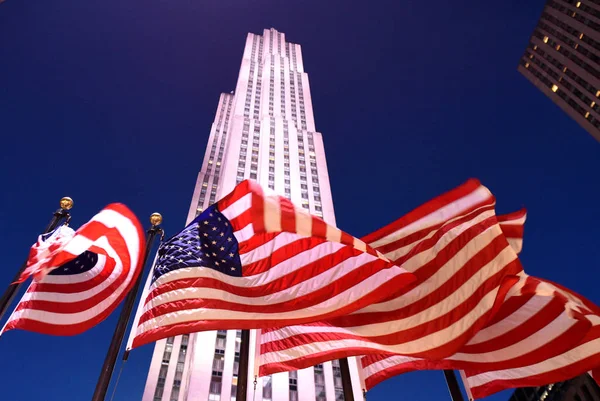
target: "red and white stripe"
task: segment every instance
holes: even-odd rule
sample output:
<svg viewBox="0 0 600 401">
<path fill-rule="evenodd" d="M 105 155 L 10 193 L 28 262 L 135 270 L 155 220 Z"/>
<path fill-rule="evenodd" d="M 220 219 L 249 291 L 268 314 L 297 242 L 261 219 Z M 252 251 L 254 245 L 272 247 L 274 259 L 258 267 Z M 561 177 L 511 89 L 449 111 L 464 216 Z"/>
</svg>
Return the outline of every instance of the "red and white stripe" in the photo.
<svg viewBox="0 0 600 401">
<path fill-rule="evenodd" d="M 600 367 L 600 309 L 584 298 L 559 285 L 545 281 L 537 280 L 536 295 L 564 302 L 571 319 L 565 323 L 561 334 L 560 330 L 542 333 L 543 329 L 531 335 L 536 346 L 531 348 L 521 347 L 521 358 L 502 364 L 490 364 L 482 366 L 475 366 L 463 369 L 467 382 L 475 398 L 481 398 L 508 388 L 531 386 L 539 386 L 567 380 L 589 371 L 594 378 L 593 371 Z M 535 325 L 544 311 L 540 309 L 537 313 L 529 315 L 523 327 Z"/>
<path fill-rule="evenodd" d="M 507 241 L 494 211 L 495 200 L 491 193 L 476 180 L 471 181 L 427 203 L 395 222 L 362 239 L 369 245 L 394 262 L 417 276 L 417 281 L 386 301 L 370 306 L 346 316 L 317 323 L 285 327 L 274 330 L 263 330 L 261 337 L 261 375 L 311 366 L 324 361 L 347 356 L 387 353 L 400 354 L 414 358 L 440 359 L 454 354 L 479 331 L 494 314 L 509 289 L 517 281 L 522 270 L 517 254 Z M 519 248 L 519 226 L 525 218 L 524 212 L 505 217 L 503 224 L 515 230 L 513 245 Z"/>
<path fill-rule="evenodd" d="M 133 285 L 142 268 L 141 256 L 145 245 L 144 232 L 137 218 L 124 204 L 110 204 L 81 228 L 69 239 L 62 241 L 59 248 L 53 249 L 52 256 L 30 271 L 31 274 L 49 272 L 74 259 L 86 251 L 98 253 L 98 262 L 91 270 L 71 275 L 46 275 L 38 280 L 34 280 L 9 319 L 4 330 L 19 329 L 54 335 L 73 335 L 78 334 L 94 326 L 106 318 L 118 305 Z"/>
<path fill-rule="evenodd" d="M 218 209 L 230 222 L 239 245 L 239 252 L 242 264 L 242 277 L 232 277 L 210 268 L 196 267 L 177 269 L 161 276 L 152 285 L 141 314 L 133 347 L 173 335 L 216 329 L 251 329 L 276 327 L 286 324 L 301 324 L 348 314 L 398 292 L 415 279 L 414 275 L 395 265 L 381 254 L 361 241 L 296 207 L 287 199 L 274 194 L 266 194 L 257 183 L 248 180 L 239 184 L 233 192 L 218 202 Z"/>
</svg>

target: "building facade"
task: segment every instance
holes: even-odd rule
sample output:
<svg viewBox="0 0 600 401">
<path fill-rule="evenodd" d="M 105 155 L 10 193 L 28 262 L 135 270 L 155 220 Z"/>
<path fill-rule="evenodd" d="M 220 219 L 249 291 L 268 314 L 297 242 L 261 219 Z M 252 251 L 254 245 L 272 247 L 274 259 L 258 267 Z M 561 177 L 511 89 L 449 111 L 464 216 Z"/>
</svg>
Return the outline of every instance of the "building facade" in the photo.
<svg viewBox="0 0 600 401">
<path fill-rule="evenodd" d="M 235 91 L 221 94 L 201 169 L 197 179 L 187 220 L 189 222 L 207 207 L 227 194 L 242 180 L 250 178 L 288 198 L 329 223 L 336 225 L 322 137 L 315 127 L 308 77 L 305 71 L 300 45 L 287 42 L 284 33 L 269 28 L 262 35 L 248 34 Z M 225 330 L 198 333 L 170 338 L 156 342 L 142 401 L 235 401 L 237 388 L 239 353 L 241 331 Z M 253 387 L 256 351 L 256 331 L 251 331 L 248 389 L 248 400 L 262 401 L 344 401 L 339 363 L 335 361 L 297 371 L 258 378 L 255 391 Z M 362 398 L 355 358 L 349 358 L 355 400 Z"/>
<path fill-rule="evenodd" d="M 518 66 L 518 71 L 523 75 L 587 131 L 600 141 L 600 69 L 600 0 L 548 0 L 540 19 L 531 37 L 530 42 Z"/>
<path fill-rule="evenodd" d="M 588 374 L 584 374 L 573 379 L 567 381 L 540 387 L 529 387 L 516 389 L 509 401 L 600 401 L 600 389 L 594 380 Z"/>
</svg>

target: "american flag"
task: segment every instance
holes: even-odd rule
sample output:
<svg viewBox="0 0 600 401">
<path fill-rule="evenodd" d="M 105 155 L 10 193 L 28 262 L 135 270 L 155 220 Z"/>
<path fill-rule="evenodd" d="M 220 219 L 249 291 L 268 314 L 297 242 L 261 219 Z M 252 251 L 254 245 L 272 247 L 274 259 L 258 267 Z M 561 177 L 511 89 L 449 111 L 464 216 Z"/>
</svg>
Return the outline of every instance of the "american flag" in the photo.
<svg viewBox="0 0 600 401">
<path fill-rule="evenodd" d="M 222 329 L 252 329 L 310 322 L 349 313 L 393 295 L 416 279 L 413 275 L 395 265 L 364 242 L 349 235 L 296 207 L 288 199 L 272 194 L 266 194 L 256 182 L 248 180 L 239 184 L 234 191 L 216 204 L 208 208 L 183 230 L 161 246 L 151 285 L 142 308 L 133 347 L 166 337 L 205 330 Z"/>
<path fill-rule="evenodd" d="M 503 234 L 503 227 L 513 231 L 513 246 L 519 247 L 519 221 L 524 219 L 524 212 L 505 218 L 502 227 L 494 212 L 495 200 L 491 193 L 476 180 L 471 180 L 461 186 L 425 204 L 393 223 L 364 238 L 365 242 L 391 260 L 417 276 L 417 280 L 395 296 L 346 316 L 316 323 L 265 330 L 261 333 L 260 375 L 307 367 L 327 360 L 356 355 L 390 353 L 431 360 L 437 360 L 454 354 L 479 331 L 494 314 L 511 286 L 518 281 L 522 269 L 516 253 Z"/>
<path fill-rule="evenodd" d="M 105 319 L 118 305 L 133 285 L 142 268 L 141 257 L 145 244 L 144 232 L 137 218 L 124 204 L 110 204 L 88 222 L 75 232 L 63 226 L 50 235 L 42 237 L 32 248 L 27 265 L 31 267 L 21 279 L 26 279 L 28 275 L 34 275 L 35 278 L 7 322 L 4 330 L 19 329 L 54 335 L 75 335 L 87 330 Z"/>
</svg>

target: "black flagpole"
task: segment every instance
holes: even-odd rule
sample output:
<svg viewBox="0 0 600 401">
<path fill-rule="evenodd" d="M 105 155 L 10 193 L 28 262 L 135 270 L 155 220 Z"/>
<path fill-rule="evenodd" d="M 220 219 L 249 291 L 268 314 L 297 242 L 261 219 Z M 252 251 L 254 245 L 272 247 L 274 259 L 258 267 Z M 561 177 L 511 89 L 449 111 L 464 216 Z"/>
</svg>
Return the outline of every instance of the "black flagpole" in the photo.
<svg viewBox="0 0 600 401">
<path fill-rule="evenodd" d="M 246 401 L 247 397 L 248 368 L 249 363 L 250 335 L 250 330 L 242 330 L 241 334 L 240 351 L 240 358 L 238 372 L 238 378 L 236 394 L 236 401 Z"/>
<path fill-rule="evenodd" d="M 452 401 L 464 401 L 463 396 L 461 391 L 455 374 L 453 370 L 445 370 L 443 371 L 445 378 L 451 397 Z"/>
<path fill-rule="evenodd" d="M 353 392 L 351 379 L 348 358 L 343 358 L 339 360 L 340 368 L 344 397 L 344 401 L 354 401 L 354 396 Z"/>
<path fill-rule="evenodd" d="M 18 280 L 25 269 L 27 261 L 25 261 L 22 265 L 12 281 L 0 299 L 0 319 L 1 321 L 5 313 L 10 306 L 23 283 L 14 283 Z M 64 217 L 65 221 L 65 224 L 68 224 L 71 216 L 68 212 L 73 206 L 73 200 L 68 197 L 63 197 L 60 201 L 60 208 L 54 212 L 52 220 L 44 230 L 42 234 L 48 233 L 54 230 L 59 224 Z"/>
<path fill-rule="evenodd" d="M 155 238 L 159 234 L 162 236 L 165 232 L 159 226 L 162 221 L 162 216 L 157 213 L 153 213 L 150 218 L 152 226 L 147 232 L 146 246 L 142 264 L 143 267 L 134 284 L 131 290 L 127 295 L 116 327 L 95 389 L 92 399 L 94 401 L 104 401 L 112 375 L 118 355 L 135 302 L 142 278 L 144 269 Z"/>
</svg>

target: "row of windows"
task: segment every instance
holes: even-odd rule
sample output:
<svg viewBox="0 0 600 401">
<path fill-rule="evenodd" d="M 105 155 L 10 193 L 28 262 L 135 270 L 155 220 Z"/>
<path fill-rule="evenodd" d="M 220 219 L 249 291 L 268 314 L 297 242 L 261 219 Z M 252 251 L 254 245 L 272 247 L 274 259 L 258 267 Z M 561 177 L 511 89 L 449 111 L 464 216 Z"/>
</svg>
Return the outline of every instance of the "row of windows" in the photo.
<svg viewBox="0 0 600 401">
<path fill-rule="evenodd" d="M 566 47 L 562 47 L 557 43 L 553 40 L 539 31 L 535 29 L 533 36 L 538 38 L 547 44 L 555 49 L 559 53 L 573 61 L 578 65 L 584 69 L 595 77 L 600 79 L 600 71 L 594 67 L 587 63 L 575 54 L 567 49 Z"/>
<path fill-rule="evenodd" d="M 561 0 L 564 2 L 574 6 L 580 10 L 581 10 L 597 18 L 600 18 L 600 11 L 599 11 L 594 8 L 584 4 L 582 4 L 582 2 L 578 0 Z"/>
<path fill-rule="evenodd" d="M 556 1 L 548 1 L 547 5 L 559 11 L 564 14 L 569 16 L 581 23 L 586 25 L 590 27 L 596 31 L 600 31 L 600 25 L 591 19 L 585 17 L 582 13 L 578 13 L 565 6 L 561 4 Z"/>
<path fill-rule="evenodd" d="M 571 84 L 564 80 L 558 83 L 562 85 L 560 86 L 552 82 L 545 74 L 540 72 L 538 69 L 533 67 L 529 62 L 522 60 L 521 64 L 528 69 L 530 73 L 551 90 L 557 94 L 561 99 L 579 114 L 581 115 L 597 128 L 600 128 L 600 119 L 596 119 L 596 117 L 592 116 L 590 112 L 580 105 L 580 104 L 568 95 L 573 88 Z M 547 67 L 544 63 L 540 63 L 535 66 L 542 68 Z M 591 106 L 597 106 L 594 100 Z M 570 89 L 568 91 L 562 90 L 564 88 Z M 547 73 L 549 71 L 543 70 Z"/>
<path fill-rule="evenodd" d="M 549 54 L 535 45 L 530 44 L 529 48 L 533 51 L 531 52 L 526 52 L 526 56 L 548 75 L 554 79 L 556 83 L 567 89 L 578 98 L 594 110 L 598 111 L 599 106 L 596 103 L 596 97 L 600 95 L 600 91 L 595 90 L 595 88 L 577 75 Z M 557 46 L 553 40 L 544 36 L 544 42 L 552 46 Z M 546 61 L 562 72 L 559 73 L 548 65 L 540 60 L 540 58 Z M 589 114 L 584 108 L 581 114 L 588 118 Z M 583 92 L 580 88 L 595 97 L 592 99 Z M 573 84 L 568 79 L 564 79 L 564 75 L 573 80 Z M 534 56 L 534 53 L 540 56 L 539 58 Z M 525 68 L 530 68 L 526 62 Z"/>
<path fill-rule="evenodd" d="M 541 18 L 542 20 L 546 20 L 561 29 L 565 32 L 569 33 L 572 37 L 577 38 L 587 44 L 591 46 L 597 50 L 600 50 L 600 43 L 589 36 L 588 36 L 571 26 L 567 24 L 563 21 L 548 13 L 544 12 Z"/>
</svg>

